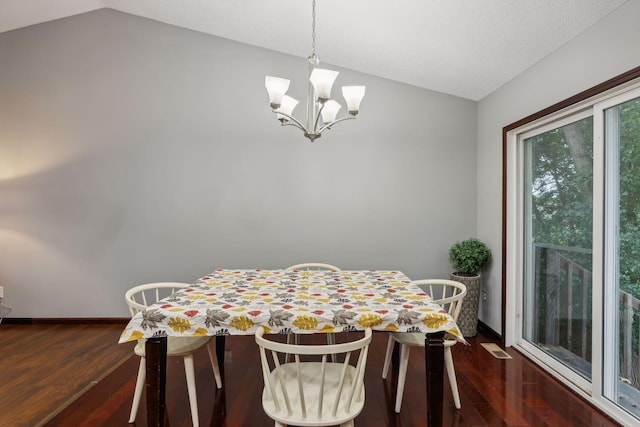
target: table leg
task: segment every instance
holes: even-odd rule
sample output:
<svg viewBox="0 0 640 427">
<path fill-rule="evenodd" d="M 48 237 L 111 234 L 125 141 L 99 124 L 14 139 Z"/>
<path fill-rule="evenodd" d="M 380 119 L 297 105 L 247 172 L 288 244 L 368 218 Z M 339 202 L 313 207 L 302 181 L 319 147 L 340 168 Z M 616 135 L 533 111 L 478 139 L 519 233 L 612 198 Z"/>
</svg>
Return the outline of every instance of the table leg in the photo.
<svg viewBox="0 0 640 427">
<path fill-rule="evenodd" d="M 225 351 L 225 337 L 224 335 L 220 335 L 215 337 L 216 341 L 216 354 L 219 366 L 221 369 L 224 365 Z"/>
<path fill-rule="evenodd" d="M 146 367 L 146 376 L 145 387 L 147 399 L 147 425 L 150 427 L 164 427 L 165 405 L 166 377 L 167 357 L 167 337 L 155 337 L 147 339 L 145 345 Z"/>
<path fill-rule="evenodd" d="M 427 333 L 425 337 L 425 352 L 426 374 L 427 414 L 427 427 L 443 426 L 443 390 L 444 368 L 444 332 L 438 332 L 436 333 Z"/>
</svg>

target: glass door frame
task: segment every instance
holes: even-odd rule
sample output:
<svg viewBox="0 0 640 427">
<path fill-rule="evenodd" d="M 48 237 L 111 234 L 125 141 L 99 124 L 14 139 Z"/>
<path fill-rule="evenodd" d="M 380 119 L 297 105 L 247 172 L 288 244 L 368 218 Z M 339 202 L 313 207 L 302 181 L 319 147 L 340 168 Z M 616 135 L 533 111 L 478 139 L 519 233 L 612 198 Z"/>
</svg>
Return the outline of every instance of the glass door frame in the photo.
<svg viewBox="0 0 640 427">
<path fill-rule="evenodd" d="M 524 327 L 532 327 L 530 318 L 526 320 L 527 313 L 533 313 L 533 307 L 524 308 L 527 301 L 533 302 L 532 294 L 533 290 L 531 286 L 528 287 L 524 284 L 533 282 L 533 277 L 525 277 L 527 270 L 533 276 L 533 253 L 526 257 L 525 244 L 532 241 L 532 235 L 531 224 L 524 220 L 531 217 L 531 213 L 527 208 L 528 204 L 524 200 L 531 196 L 525 193 L 527 178 L 531 165 L 525 163 L 526 152 L 532 149 L 524 142 L 533 137 L 584 119 L 593 115 L 593 110 L 590 106 L 568 110 L 560 117 L 548 117 L 547 120 L 537 122 L 529 128 L 520 130 L 516 136 L 515 145 L 518 162 L 521 166 L 518 172 L 519 191 L 520 195 L 518 223 L 520 237 L 518 246 L 521 254 L 519 266 L 517 273 L 521 284 L 516 291 L 517 340 L 514 345 L 525 352 L 530 357 L 545 365 L 588 395 L 592 389 L 591 382 L 555 358 L 524 338 Z"/>
<path fill-rule="evenodd" d="M 612 312 L 611 298 L 604 299 L 604 280 L 611 280 L 605 273 L 605 265 L 612 266 L 612 259 L 605 259 L 606 244 L 610 249 L 611 241 L 605 241 L 605 190 L 604 186 L 605 168 L 603 110 L 609 106 L 616 105 L 637 97 L 640 92 L 640 66 L 625 73 L 503 128 L 503 338 L 504 346 L 512 346 L 520 351 L 566 386 L 623 425 L 633 425 L 639 421 L 604 395 L 615 390 L 602 378 L 618 378 L 614 368 L 603 369 L 606 353 L 605 334 L 610 337 L 615 318 L 605 321 L 605 310 Z M 570 116 L 569 123 L 583 110 L 590 110 L 594 116 L 593 169 L 593 199 L 592 320 L 592 375 L 591 382 L 578 378 L 574 381 L 565 374 L 568 368 L 548 356 L 538 355 L 522 340 L 523 316 L 522 312 L 524 269 L 524 253 L 523 248 L 524 236 L 524 152 L 521 135 L 528 132 L 540 133 L 543 126 L 553 123 L 552 128 L 559 127 L 562 120 Z M 616 212 L 607 212 L 608 218 Z M 613 274 L 608 266 L 606 273 Z"/>
<path fill-rule="evenodd" d="M 597 231 L 601 242 L 599 258 L 602 262 L 600 275 L 602 279 L 601 292 L 601 313 L 603 320 L 600 324 L 601 347 L 598 376 L 593 378 L 599 380 L 594 385 L 594 391 L 606 399 L 618 395 L 618 365 L 619 355 L 615 350 L 619 345 L 619 300 L 618 295 L 620 287 L 619 278 L 619 202 L 619 144 L 618 129 L 605 126 L 609 109 L 640 97 L 640 87 L 623 92 L 594 105 L 594 163 L 597 155 L 599 160 L 598 182 L 603 183 L 601 191 L 594 195 L 594 210 L 595 208 L 595 197 L 598 197 L 598 212 L 602 213 L 601 223 L 603 226 L 597 229 L 594 221 L 594 238 Z M 617 283 L 615 289 L 603 285 Z M 609 115 L 608 119 L 617 120 L 617 116 Z M 615 200 L 615 203 L 606 203 L 607 200 Z"/>
</svg>

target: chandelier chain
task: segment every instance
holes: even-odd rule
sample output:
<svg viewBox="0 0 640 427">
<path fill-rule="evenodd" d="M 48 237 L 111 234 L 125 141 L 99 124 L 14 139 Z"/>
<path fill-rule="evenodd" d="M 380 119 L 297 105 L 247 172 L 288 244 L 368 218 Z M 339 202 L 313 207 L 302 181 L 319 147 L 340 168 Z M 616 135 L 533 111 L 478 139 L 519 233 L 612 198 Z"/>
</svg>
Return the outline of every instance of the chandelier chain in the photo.
<svg viewBox="0 0 640 427">
<path fill-rule="evenodd" d="M 313 0 L 312 3 L 312 53 L 315 57 L 316 39 L 316 14 L 315 10 L 316 0 Z"/>
</svg>

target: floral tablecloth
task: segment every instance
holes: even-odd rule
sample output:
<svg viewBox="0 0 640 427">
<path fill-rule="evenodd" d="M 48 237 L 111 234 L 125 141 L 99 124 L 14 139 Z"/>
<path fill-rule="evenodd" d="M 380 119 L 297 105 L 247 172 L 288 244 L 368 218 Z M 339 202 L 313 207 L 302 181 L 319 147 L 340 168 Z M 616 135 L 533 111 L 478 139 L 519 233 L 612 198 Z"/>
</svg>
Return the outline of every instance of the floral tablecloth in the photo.
<svg viewBox="0 0 640 427">
<path fill-rule="evenodd" d="M 259 326 L 265 327 L 268 333 L 329 333 L 364 329 L 370 326 L 373 330 L 407 332 L 432 332 L 445 331 L 464 341 L 452 317 L 400 271 L 338 271 L 232 270 L 220 269 L 200 279 L 191 287 L 182 289 L 158 303 L 135 315 L 121 335 L 120 343 L 157 336 L 253 335 Z"/>
</svg>

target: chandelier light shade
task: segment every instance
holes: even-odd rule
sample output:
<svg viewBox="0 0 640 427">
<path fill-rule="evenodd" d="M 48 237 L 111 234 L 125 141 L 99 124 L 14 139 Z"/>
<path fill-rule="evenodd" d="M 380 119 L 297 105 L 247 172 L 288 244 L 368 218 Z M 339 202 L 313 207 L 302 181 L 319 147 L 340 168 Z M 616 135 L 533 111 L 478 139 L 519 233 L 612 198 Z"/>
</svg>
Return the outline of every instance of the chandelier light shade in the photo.
<svg viewBox="0 0 640 427">
<path fill-rule="evenodd" d="M 290 82 L 289 80 L 276 77 L 267 76 L 265 80 L 265 84 L 268 91 L 270 104 L 273 109 L 279 108 L 282 102 L 283 97 L 289 87 Z"/>
<path fill-rule="evenodd" d="M 343 96 L 346 102 L 349 113 L 355 116 L 358 113 L 361 101 L 363 99 L 365 92 L 365 86 L 344 86 L 342 89 Z"/>
<path fill-rule="evenodd" d="M 298 105 L 299 101 L 286 95 L 282 96 L 282 102 L 279 107 L 275 110 L 277 119 L 282 122 L 288 120 L 286 116 L 291 116 L 294 108 Z"/>
<path fill-rule="evenodd" d="M 333 100 L 329 100 L 324 104 L 324 108 L 322 110 L 322 119 L 324 123 L 329 123 L 335 121 L 338 113 L 342 106 L 337 102 Z"/>
<path fill-rule="evenodd" d="M 336 71 L 319 68 L 319 60 L 315 53 L 315 0 L 312 0 L 312 54 L 308 57 L 309 73 L 306 126 L 291 115 L 299 101 L 285 94 L 289 90 L 290 80 L 277 77 L 265 76 L 265 86 L 267 90 L 272 111 L 283 126 L 294 126 L 303 131 L 304 135 L 312 142 L 319 138 L 324 130 L 330 129 L 335 124 L 345 120 L 355 119 L 359 111 L 361 102 L 365 94 L 365 86 L 342 86 L 342 93 L 347 105 L 348 116 L 337 118 L 338 113 L 342 106 L 336 101 L 331 98 L 331 91 L 334 83 L 339 73 Z"/>
<path fill-rule="evenodd" d="M 330 99 L 331 91 L 333 84 L 339 73 L 335 71 L 317 68 L 312 70 L 309 79 L 313 86 L 315 90 L 316 96 L 321 103 L 325 102 Z"/>
</svg>

